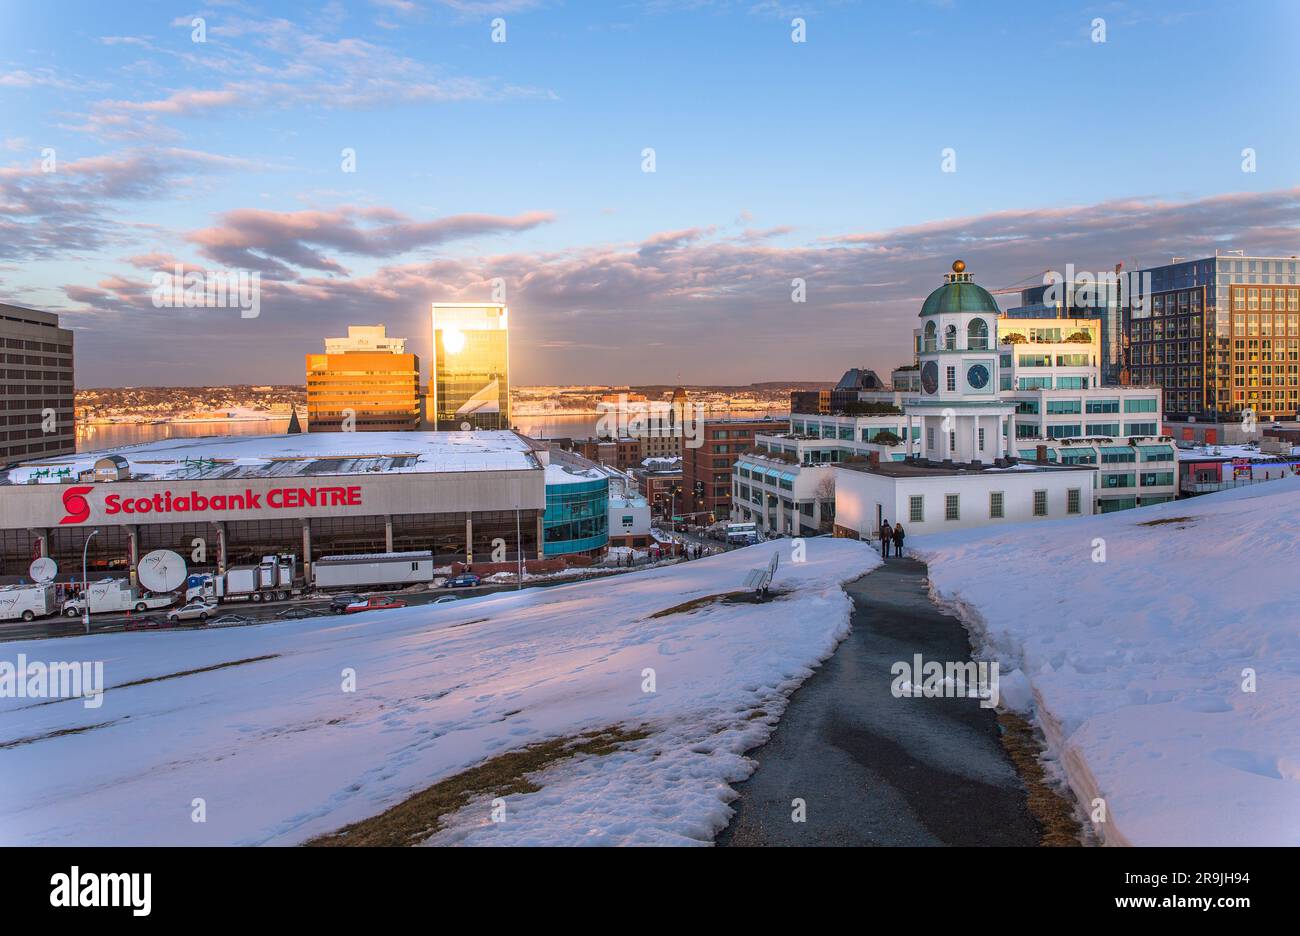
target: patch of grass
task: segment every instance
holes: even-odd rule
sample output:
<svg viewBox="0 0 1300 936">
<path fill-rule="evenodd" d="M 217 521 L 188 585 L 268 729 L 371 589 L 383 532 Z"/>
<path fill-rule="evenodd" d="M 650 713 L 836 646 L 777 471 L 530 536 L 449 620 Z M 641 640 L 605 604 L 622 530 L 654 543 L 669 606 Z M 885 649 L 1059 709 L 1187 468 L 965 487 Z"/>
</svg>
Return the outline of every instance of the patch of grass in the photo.
<svg viewBox="0 0 1300 936">
<path fill-rule="evenodd" d="M 621 745 L 649 737 L 649 732 L 643 728 L 614 727 L 537 743 L 522 749 L 501 754 L 417 793 L 380 814 L 310 840 L 305 845 L 318 847 L 365 846 L 416 846 L 441 829 L 444 817 L 460 809 L 473 799 L 483 796 L 503 797 L 513 794 L 536 792 L 542 788 L 531 781 L 529 776 L 576 755 L 605 756 L 619 749 Z"/>
<path fill-rule="evenodd" d="M 1162 518 L 1154 520 L 1142 522 L 1136 525 L 1147 527 L 1151 527 L 1170 524 L 1181 523 L 1194 523 L 1197 518 L 1191 517 L 1171 517 L 1167 518 Z"/>
<path fill-rule="evenodd" d="M 114 724 L 123 719 L 115 719 L 108 721 L 76 728 L 60 729 L 40 735 L 15 739 L 7 742 L 0 743 L 0 750 L 12 748 L 26 744 L 33 743 L 54 738 L 78 734 L 94 730 Z"/>
<path fill-rule="evenodd" d="M 1078 847 L 1082 845 L 1082 829 L 1077 817 L 1073 802 L 1065 797 L 1048 783 L 1045 772 L 1038 758 L 1041 748 L 1030 723 L 1012 712 L 998 713 L 997 720 L 1001 728 L 1001 741 L 1025 783 L 1028 791 L 1028 808 L 1043 829 L 1040 845 L 1048 847 Z"/>
<path fill-rule="evenodd" d="M 165 675 L 140 679 L 116 685 L 108 688 L 113 689 L 125 688 L 198 674 L 270 659 L 276 658 L 281 654 L 270 654 L 266 655 L 221 663 L 195 669 L 183 671 Z"/>
<path fill-rule="evenodd" d="M 716 603 L 729 602 L 748 602 L 753 600 L 752 592 L 742 591 L 734 591 L 732 592 L 724 593 L 697 598 L 669 608 L 661 610 L 650 615 L 650 619 L 659 618 L 681 613 L 688 613 Z"/>
</svg>

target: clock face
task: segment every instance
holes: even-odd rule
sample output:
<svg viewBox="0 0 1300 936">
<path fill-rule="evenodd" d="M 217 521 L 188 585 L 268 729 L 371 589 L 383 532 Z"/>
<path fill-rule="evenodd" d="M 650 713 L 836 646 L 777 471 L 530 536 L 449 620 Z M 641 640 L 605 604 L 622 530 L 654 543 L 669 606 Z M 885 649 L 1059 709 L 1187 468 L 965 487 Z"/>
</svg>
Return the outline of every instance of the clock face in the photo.
<svg viewBox="0 0 1300 936">
<path fill-rule="evenodd" d="M 921 371 L 921 381 L 923 389 L 926 394 L 933 394 L 937 392 L 938 382 L 938 368 L 935 362 L 931 361 L 924 364 Z"/>
<path fill-rule="evenodd" d="M 987 385 L 990 376 L 988 368 L 982 364 L 975 364 L 968 369 L 967 380 L 970 386 L 976 389 L 981 389 Z"/>
</svg>

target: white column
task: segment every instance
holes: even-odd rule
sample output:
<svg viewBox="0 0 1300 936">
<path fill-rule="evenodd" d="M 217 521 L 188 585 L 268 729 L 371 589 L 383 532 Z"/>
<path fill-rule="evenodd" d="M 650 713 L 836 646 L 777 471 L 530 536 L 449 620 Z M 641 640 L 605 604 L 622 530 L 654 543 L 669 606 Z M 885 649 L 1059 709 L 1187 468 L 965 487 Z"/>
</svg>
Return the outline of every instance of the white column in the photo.
<svg viewBox="0 0 1300 936">
<path fill-rule="evenodd" d="M 904 425 L 906 449 L 905 450 L 906 455 L 910 458 L 913 456 L 913 419 L 912 415 L 908 414 L 905 419 L 905 427 Z"/>
<path fill-rule="evenodd" d="M 1007 416 L 1007 452 L 1008 456 L 1014 456 L 1017 450 L 1016 445 L 1016 429 L 1015 414 L 1014 411 Z"/>
</svg>

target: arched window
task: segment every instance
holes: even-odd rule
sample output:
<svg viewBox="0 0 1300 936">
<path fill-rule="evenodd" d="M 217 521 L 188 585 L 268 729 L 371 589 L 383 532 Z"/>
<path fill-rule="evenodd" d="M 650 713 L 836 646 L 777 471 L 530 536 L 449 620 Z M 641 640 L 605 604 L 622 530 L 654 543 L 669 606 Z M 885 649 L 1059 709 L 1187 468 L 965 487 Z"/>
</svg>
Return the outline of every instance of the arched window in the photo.
<svg viewBox="0 0 1300 936">
<path fill-rule="evenodd" d="M 956 350 L 956 341 L 957 331 L 955 325 L 949 324 L 945 330 L 945 350 Z"/>
<path fill-rule="evenodd" d="M 989 346 L 988 326 L 983 319 L 975 318 L 968 323 L 967 348 L 973 350 L 987 350 Z"/>
<path fill-rule="evenodd" d="M 924 330 L 924 350 L 930 352 L 936 351 L 937 336 L 935 323 L 932 320 L 926 323 Z"/>
</svg>

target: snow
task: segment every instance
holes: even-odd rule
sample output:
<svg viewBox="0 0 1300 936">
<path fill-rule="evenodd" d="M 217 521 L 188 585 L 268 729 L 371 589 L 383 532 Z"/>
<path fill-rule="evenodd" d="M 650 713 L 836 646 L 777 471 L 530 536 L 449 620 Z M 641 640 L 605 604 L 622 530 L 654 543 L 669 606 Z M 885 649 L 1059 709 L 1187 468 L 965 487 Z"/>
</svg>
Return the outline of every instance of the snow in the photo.
<svg viewBox="0 0 1300 936">
<path fill-rule="evenodd" d="M 1262 485 L 1094 517 L 986 528 L 909 538 L 909 548 L 929 563 L 931 592 L 965 618 L 981 657 L 1001 661 L 1003 703 L 1033 713 L 1060 767 L 1089 814 L 1097 797 L 1105 799 L 1106 821 L 1094 827 L 1108 845 L 1300 845 L 1300 638 L 1293 571 L 1300 562 L 1300 477 Z M 1256 671 L 1257 692 L 1242 691 L 1247 668 Z M 1104 539 L 1105 563 L 1092 559 Z M 1152 520 L 1190 518 L 1149 527 Z"/>
<path fill-rule="evenodd" d="M 507 822 L 491 824 L 485 804 L 473 803 L 455 817 L 436 841 L 476 844 L 707 844 L 730 818 L 731 784 L 748 776 L 754 765 L 743 753 L 766 741 L 791 692 L 847 633 L 851 603 L 840 586 L 880 563 L 863 543 L 820 538 L 807 540 L 807 563 L 789 562 L 789 541 L 764 544 L 697 561 L 581 583 L 475 597 L 447 604 L 209 631 L 111 634 L 3 644 L 0 659 L 103 660 L 107 690 L 98 710 L 71 699 L 38 706 L 25 699 L 0 699 L 0 845 L 294 844 L 378 813 L 436 782 L 508 749 L 614 725 L 645 726 L 652 735 L 606 757 L 586 756 L 562 763 L 535 778 L 543 790 L 507 798 Z M 786 593 L 765 604 L 715 604 L 658 618 L 649 615 L 699 597 L 739 590 L 748 570 L 765 566 L 774 550 L 783 553 L 775 584 Z M 264 660 L 122 688 L 123 683 L 268 655 Z M 357 691 L 340 690 L 348 669 L 356 671 Z M 647 669 L 655 670 L 656 692 L 642 691 Z M 190 819 L 199 798 L 205 803 L 206 823 Z"/>
<path fill-rule="evenodd" d="M 98 460 L 115 455 L 127 459 L 134 480 L 192 479 L 203 474 L 205 463 L 218 462 L 217 469 L 234 466 L 243 470 L 241 477 L 294 474 L 331 475 L 377 470 L 405 473 L 537 469 L 530 442 L 510 431 L 404 432 L 331 432 L 249 436 L 219 436 L 167 439 L 106 450 L 30 461 L 8 471 L 10 483 L 60 483 L 58 469 L 70 469 L 73 477 L 92 468 Z M 314 462 L 323 459 L 341 459 L 345 462 L 336 469 L 324 470 Z M 393 460 L 402 456 L 413 460 L 398 467 Z"/>
</svg>

